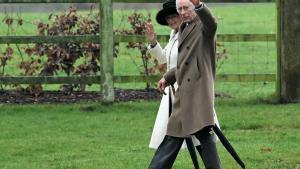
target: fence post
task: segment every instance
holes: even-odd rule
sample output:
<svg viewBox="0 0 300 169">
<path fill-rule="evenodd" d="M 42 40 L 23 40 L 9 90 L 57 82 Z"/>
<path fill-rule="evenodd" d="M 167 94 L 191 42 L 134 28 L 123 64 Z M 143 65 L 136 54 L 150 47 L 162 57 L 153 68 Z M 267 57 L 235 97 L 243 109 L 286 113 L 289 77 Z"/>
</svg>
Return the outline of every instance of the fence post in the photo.
<svg viewBox="0 0 300 169">
<path fill-rule="evenodd" d="M 277 68 L 276 77 L 276 96 L 279 101 L 281 97 L 281 11 L 281 0 L 276 0 L 276 7 L 277 13 L 276 11 L 277 17 L 277 30 L 276 37 L 277 55 Z"/>
<path fill-rule="evenodd" d="M 114 92 L 113 75 L 114 75 L 113 71 L 114 67 L 113 60 L 113 15 L 112 0 L 100 0 L 100 21 L 101 19 L 100 26 L 100 36 L 101 40 L 100 44 L 101 48 L 100 47 L 101 76 L 101 83 L 102 101 L 105 103 L 110 103 L 114 101 Z"/>
<path fill-rule="evenodd" d="M 299 102 L 300 100 L 300 46 L 300 14 L 299 10 L 300 6 L 300 2 L 297 0 L 279 0 L 280 4 L 280 9 L 279 7 L 280 15 L 280 24 L 278 27 L 280 31 L 280 45 L 279 54 L 281 59 L 280 62 L 280 95 L 281 101 L 286 103 L 295 102 Z"/>
</svg>

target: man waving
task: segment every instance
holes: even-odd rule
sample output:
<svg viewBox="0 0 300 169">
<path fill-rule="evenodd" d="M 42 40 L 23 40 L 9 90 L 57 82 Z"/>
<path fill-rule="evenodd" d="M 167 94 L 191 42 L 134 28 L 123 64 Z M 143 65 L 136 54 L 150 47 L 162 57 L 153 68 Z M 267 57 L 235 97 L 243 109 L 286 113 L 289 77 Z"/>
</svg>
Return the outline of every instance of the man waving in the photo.
<svg viewBox="0 0 300 169">
<path fill-rule="evenodd" d="M 169 119 L 166 136 L 158 148 L 150 164 L 149 169 L 171 169 L 175 160 L 184 138 L 193 135 L 199 140 L 202 146 L 202 159 L 206 169 L 220 169 L 220 162 L 215 143 L 215 135 L 211 129 L 215 124 L 214 118 L 215 114 L 214 107 L 214 84 L 216 60 L 216 36 L 217 24 L 215 19 L 206 5 L 199 0 L 176 0 L 176 6 L 177 10 L 183 22 L 180 27 L 179 33 L 178 52 L 178 57 L 177 66 L 167 72 L 158 84 L 158 88 L 162 93 L 165 87 L 172 85 L 177 81 L 178 85 L 175 95 L 173 105 L 173 111 Z"/>
</svg>

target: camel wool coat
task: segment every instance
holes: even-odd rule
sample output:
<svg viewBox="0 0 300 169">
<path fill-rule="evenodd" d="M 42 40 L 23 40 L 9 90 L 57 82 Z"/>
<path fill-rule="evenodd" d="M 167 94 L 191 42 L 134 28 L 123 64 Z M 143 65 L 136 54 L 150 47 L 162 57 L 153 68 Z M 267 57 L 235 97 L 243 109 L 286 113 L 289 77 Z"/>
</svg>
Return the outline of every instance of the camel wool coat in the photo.
<svg viewBox="0 0 300 169">
<path fill-rule="evenodd" d="M 169 119 L 167 130 L 167 135 L 177 137 L 184 137 L 193 134 L 207 126 L 215 125 L 214 116 L 214 85 L 216 61 L 216 35 L 217 25 L 216 20 L 208 8 L 203 3 L 202 7 L 195 10 L 197 14 L 194 20 L 187 24 L 183 22 L 179 30 L 178 55 L 177 66 L 168 71 L 164 76 L 165 80 L 170 84 L 174 84 L 177 80 L 178 87 L 176 91 L 173 106 L 173 111 Z"/>
</svg>

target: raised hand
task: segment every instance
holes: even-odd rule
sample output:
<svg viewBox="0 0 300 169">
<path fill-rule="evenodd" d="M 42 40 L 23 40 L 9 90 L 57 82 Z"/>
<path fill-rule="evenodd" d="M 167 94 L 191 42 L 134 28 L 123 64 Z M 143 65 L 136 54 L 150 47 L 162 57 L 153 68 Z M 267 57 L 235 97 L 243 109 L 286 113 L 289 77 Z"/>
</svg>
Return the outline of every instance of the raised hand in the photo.
<svg viewBox="0 0 300 169">
<path fill-rule="evenodd" d="M 202 4 L 201 0 L 190 0 L 193 4 L 195 7 L 196 7 Z"/>
<path fill-rule="evenodd" d="M 146 37 L 151 45 L 153 45 L 157 43 L 156 32 L 155 34 L 154 28 L 151 22 L 147 22 L 145 26 L 146 28 L 146 32 L 145 30 L 146 34 Z"/>
</svg>

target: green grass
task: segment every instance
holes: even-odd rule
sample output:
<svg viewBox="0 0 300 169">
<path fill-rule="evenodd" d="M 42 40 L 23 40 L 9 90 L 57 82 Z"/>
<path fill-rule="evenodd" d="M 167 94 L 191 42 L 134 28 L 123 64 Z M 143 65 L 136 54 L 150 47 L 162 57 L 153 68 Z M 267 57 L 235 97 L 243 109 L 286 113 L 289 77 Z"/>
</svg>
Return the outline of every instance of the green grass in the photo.
<svg viewBox="0 0 300 169">
<path fill-rule="evenodd" d="M 94 103 L 86 103 L 66 105 L 1 105 L 0 122 L 0 168 L 11 169 L 55 169 L 59 168 L 86 169 L 100 168 L 105 169 L 139 169 L 146 168 L 152 158 L 154 151 L 148 148 L 149 141 L 159 102 L 129 102 L 125 103 L 116 103 L 110 107 Z M 299 129 L 300 117 L 299 104 L 281 105 L 275 105 L 267 104 L 254 100 L 242 101 L 234 99 L 224 99 L 216 101 L 216 108 L 222 129 L 246 164 L 248 169 L 294 169 L 300 164 Z M 177 158 L 174 169 L 188 169 L 193 167 L 187 151 L 183 149 Z M 219 142 L 218 147 L 223 168 L 230 169 L 237 169 L 237 165 L 225 150 Z"/>
</svg>

